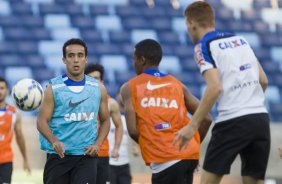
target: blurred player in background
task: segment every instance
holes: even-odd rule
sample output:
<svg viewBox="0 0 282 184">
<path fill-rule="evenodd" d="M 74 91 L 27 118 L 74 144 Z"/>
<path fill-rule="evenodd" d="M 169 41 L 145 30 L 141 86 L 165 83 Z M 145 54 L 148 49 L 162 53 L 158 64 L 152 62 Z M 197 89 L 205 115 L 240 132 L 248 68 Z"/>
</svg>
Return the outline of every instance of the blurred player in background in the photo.
<svg viewBox="0 0 282 184">
<path fill-rule="evenodd" d="M 97 156 L 101 145 L 108 134 L 110 126 L 108 106 L 108 98 L 106 89 L 100 82 L 84 74 L 85 66 L 87 62 L 87 46 L 81 39 L 70 39 L 63 44 L 63 61 L 66 65 L 66 74 L 57 77 L 50 80 L 50 84 L 45 91 L 44 99 L 41 106 L 37 122 L 38 129 L 41 134 L 40 139 L 41 149 L 47 152 L 47 161 L 45 165 L 43 179 L 45 184 L 81 183 L 96 184 Z M 100 129 L 98 129 L 98 115 L 100 120 Z"/>
<path fill-rule="evenodd" d="M 109 155 L 113 158 L 118 159 L 119 155 L 119 151 L 122 139 L 123 132 L 123 128 L 121 118 L 119 107 L 117 101 L 109 96 L 108 97 L 108 106 L 110 114 L 110 117 L 116 128 L 114 140 L 114 146 L 110 154 L 109 146 L 109 142 L 107 138 L 105 140 L 101 146 L 98 155 L 97 174 L 98 172 L 97 179 L 97 184 L 105 184 L 110 182 L 110 178 L 109 174 L 110 170 L 109 163 Z M 89 76 L 93 77 L 102 83 L 103 83 L 104 77 L 104 68 L 102 65 L 98 64 L 88 64 L 85 70 L 85 74 Z"/>
<path fill-rule="evenodd" d="M 185 11 L 186 23 L 189 35 L 193 43 L 196 44 L 194 51 L 194 58 L 206 82 L 207 86 L 199 106 L 192 118 L 190 124 L 179 131 L 175 140 L 176 142 L 180 141 L 180 150 L 190 139 L 193 140 L 194 135 L 204 118 L 217 100 L 217 110 L 218 114 L 215 120 L 215 125 L 212 132 L 212 136 L 206 153 L 201 180 L 201 184 L 220 183 L 222 176 L 230 172 L 230 167 L 237 155 L 241 155 L 242 165 L 241 173 L 243 177 L 243 183 L 248 184 L 254 184 L 263 183 L 267 166 L 270 148 L 270 136 L 269 119 L 267 111 L 264 104 L 264 92 L 267 86 L 268 80 L 252 49 L 246 39 L 241 36 L 236 36 L 230 33 L 215 31 L 214 13 L 212 8 L 207 2 L 198 1 L 189 5 Z"/>
<path fill-rule="evenodd" d="M 158 67 L 162 57 L 162 49 L 157 41 L 150 39 L 146 39 L 136 44 L 134 54 L 134 65 L 135 71 L 138 76 L 130 80 L 122 86 L 121 93 L 125 108 L 125 112 L 127 127 L 130 135 L 140 146 L 142 156 L 146 164 L 150 166 L 153 172 L 152 179 L 152 184 L 170 184 L 174 183 L 181 184 L 192 184 L 194 170 L 197 166 L 200 155 L 200 142 L 205 136 L 211 122 L 210 116 L 206 116 L 201 128 L 193 137 L 193 139 L 187 147 L 180 152 L 171 144 L 173 140 L 176 132 L 189 123 L 188 112 L 194 114 L 199 104 L 198 100 L 193 96 L 183 84 L 171 75 L 165 74 L 159 71 Z"/>
<path fill-rule="evenodd" d="M 22 132 L 21 117 L 20 113 L 16 111 L 16 108 L 6 103 L 6 99 L 9 90 L 7 81 L 4 78 L 0 77 L 0 184 L 5 183 L 11 183 L 11 180 L 13 168 L 13 157 L 12 144 L 13 132 L 16 136 L 16 141 L 20 151 L 23 158 L 23 167 L 25 171 L 29 174 L 31 172 L 27 157 L 26 151 L 25 140 Z"/>
<path fill-rule="evenodd" d="M 131 141 L 130 142 L 128 131 L 126 126 L 126 122 L 124 112 L 124 108 L 123 101 L 122 103 L 120 92 L 117 96 L 117 101 L 119 105 L 123 127 L 123 135 L 119 153 L 119 157 L 117 158 L 110 157 L 110 183 L 113 184 L 131 184 L 131 180 L 132 180 L 129 162 L 128 147 L 129 142 L 133 143 L 132 144 L 133 153 L 134 157 L 139 155 L 139 150 L 138 146 L 135 142 Z M 111 151 L 114 147 L 115 139 L 115 133 L 116 129 L 113 123 L 111 123 L 111 126 L 110 131 L 108 136 L 110 148 Z"/>
</svg>

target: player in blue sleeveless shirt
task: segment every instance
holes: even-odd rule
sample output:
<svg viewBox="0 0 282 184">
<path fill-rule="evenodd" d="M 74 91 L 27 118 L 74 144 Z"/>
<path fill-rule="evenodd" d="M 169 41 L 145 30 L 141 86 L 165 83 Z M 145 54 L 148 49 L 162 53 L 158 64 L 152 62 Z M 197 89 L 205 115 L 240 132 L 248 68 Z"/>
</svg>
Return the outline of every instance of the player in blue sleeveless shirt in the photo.
<svg viewBox="0 0 282 184">
<path fill-rule="evenodd" d="M 37 126 L 40 133 L 40 137 L 41 149 L 47 153 L 47 161 L 45 165 L 43 180 L 45 184 L 78 183 L 82 183 L 95 184 L 97 172 L 97 157 L 100 146 L 108 134 L 110 125 L 107 98 L 107 92 L 104 86 L 98 81 L 93 78 L 87 76 L 83 73 L 87 62 L 87 46 L 81 39 L 69 39 L 63 46 L 63 61 L 66 65 L 66 74 L 54 78 L 50 80 L 50 84 L 45 91 L 43 102 L 41 106 L 37 122 Z M 97 119 L 99 115 L 101 125 L 98 133 L 98 124 Z"/>
</svg>

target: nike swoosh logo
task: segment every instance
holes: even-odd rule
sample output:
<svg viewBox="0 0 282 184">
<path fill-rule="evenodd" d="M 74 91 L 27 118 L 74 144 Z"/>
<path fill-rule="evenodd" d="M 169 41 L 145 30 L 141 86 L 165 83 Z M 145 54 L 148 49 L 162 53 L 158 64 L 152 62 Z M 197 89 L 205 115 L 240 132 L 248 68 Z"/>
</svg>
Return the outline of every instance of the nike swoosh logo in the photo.
<svg viewBox="0 0 282 184">
<path fill-rule="evenodd" d="M 26 107 L 30 110 L 31 108 L 32 110 L 35 100 L 35 95 L 32 102 L 33 103 L 29 106 Z"/>
<path fill-rule="evenodd" d="M 164 87 L 170 85 L 171 85 L 171 83 L 167 83 L 161 84 L 152 85 L 150 81 L 147 83 L 147 89 L 149 90 L 153 90 Z"/>
<path fill-rule="evenodd" d="M 80 104 L 88 99 L 90 97 L 87 97 L 87 98 L 78 102 L 74 102 L 74 103 L 71 101 L 69 101 L 69 107 L 74 107 Z"/>
</svg>

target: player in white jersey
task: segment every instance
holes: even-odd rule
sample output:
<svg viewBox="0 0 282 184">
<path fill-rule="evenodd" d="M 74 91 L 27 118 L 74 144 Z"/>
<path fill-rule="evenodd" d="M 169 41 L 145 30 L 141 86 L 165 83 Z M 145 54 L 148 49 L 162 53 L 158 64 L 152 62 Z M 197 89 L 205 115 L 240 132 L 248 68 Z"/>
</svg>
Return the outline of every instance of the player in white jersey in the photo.
<svg viewBox="0 0 282 184">
<path fill-rule="evenodd" d="M 200 104 L 192 118 L 190 124 L 185 127 L 177 133 L 174 143 L 180 142 L 179 150 L 190 140 L 200 125 L 201 121 L 210 110 L 216 101 L 218 114 L 215 120 L 215 125 L 212 131 L 212 136 L 206 153 L 201 180 L 201 184 L 213 184 L 220 183 L 222 176 L 230 172 L 230 167 L 236 156 L 239 154 L 242 161 L 241 175 L 243 175 L 243 184 L 254 184 L 263 183 L 268 161 L 270 145 L 270 137 L 269 120 L 267 111 L 264 105 L 264 92 L 268 83 L 267 78 L 254 53 L 248 42 L 243 37 L 234 35 L 229 33 L 215 31 L 214 13 L 212 8 L 207 2 L 198 1 L 191 4 L 186 8 L 185 13 L 186 23 L 189 35 L 195 45 L 194 54 L 195 60 L 206 82 L 207 86 Z"/>
<path fill-rule="evenodd" d="M 129 142 L 132 142 L 133 150 L 133 155 L 138 157 L 139 153 L 139 149 L 137 145 L 132 141 L 130 141 L 126 123 L 126 121 L 124 113 L 124 106 L 121 99 L 121 95 L 119 93 L 117 96 L 117 102 L 118 102 L 121 114 L 121 118 L 123 127 L 123 135 L 122 140 L 119 151 L 119 157 L 115 158 L 110 155 L 110 183 L 113 184 L 131 184 L 131 179 L 132 181 L 129 162 L 128 147 Z M 115 133 L 116 129 L 112 121 L 111 124 L 110 131 L 108 137 L 110 149 L 111 154 L 114 148 L 115 140 Z"/>
</svg>

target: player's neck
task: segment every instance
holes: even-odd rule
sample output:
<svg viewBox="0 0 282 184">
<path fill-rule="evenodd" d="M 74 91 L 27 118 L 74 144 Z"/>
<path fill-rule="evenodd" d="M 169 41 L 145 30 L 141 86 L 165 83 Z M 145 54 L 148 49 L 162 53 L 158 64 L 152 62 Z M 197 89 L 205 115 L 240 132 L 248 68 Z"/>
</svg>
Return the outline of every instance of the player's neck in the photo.
<svg viewBox="0 0 282 184">
<path fill-rule="evenodd" d="M 77 76 L 73 76 L 68 73 L 66 73 L 68 78 L 69 78 L 74 81 L 82 81 L 84 78 L 84 74 L 79 75 Z"/>
<path fill-rule="evenodd" d="M 215 28 L 213 27 L 209 27 L 205 28 L 201 28 L 199 31 L 198 36 L 199 40 L 200 40 L 209 32 L 215 31 Z"/>
<path fill-rule="evenodd" d="M 4 99 L 1 103 L 0 101 L 0 109 L 4 108 L 6 105 L 6 101 Z"/>
</svg>

